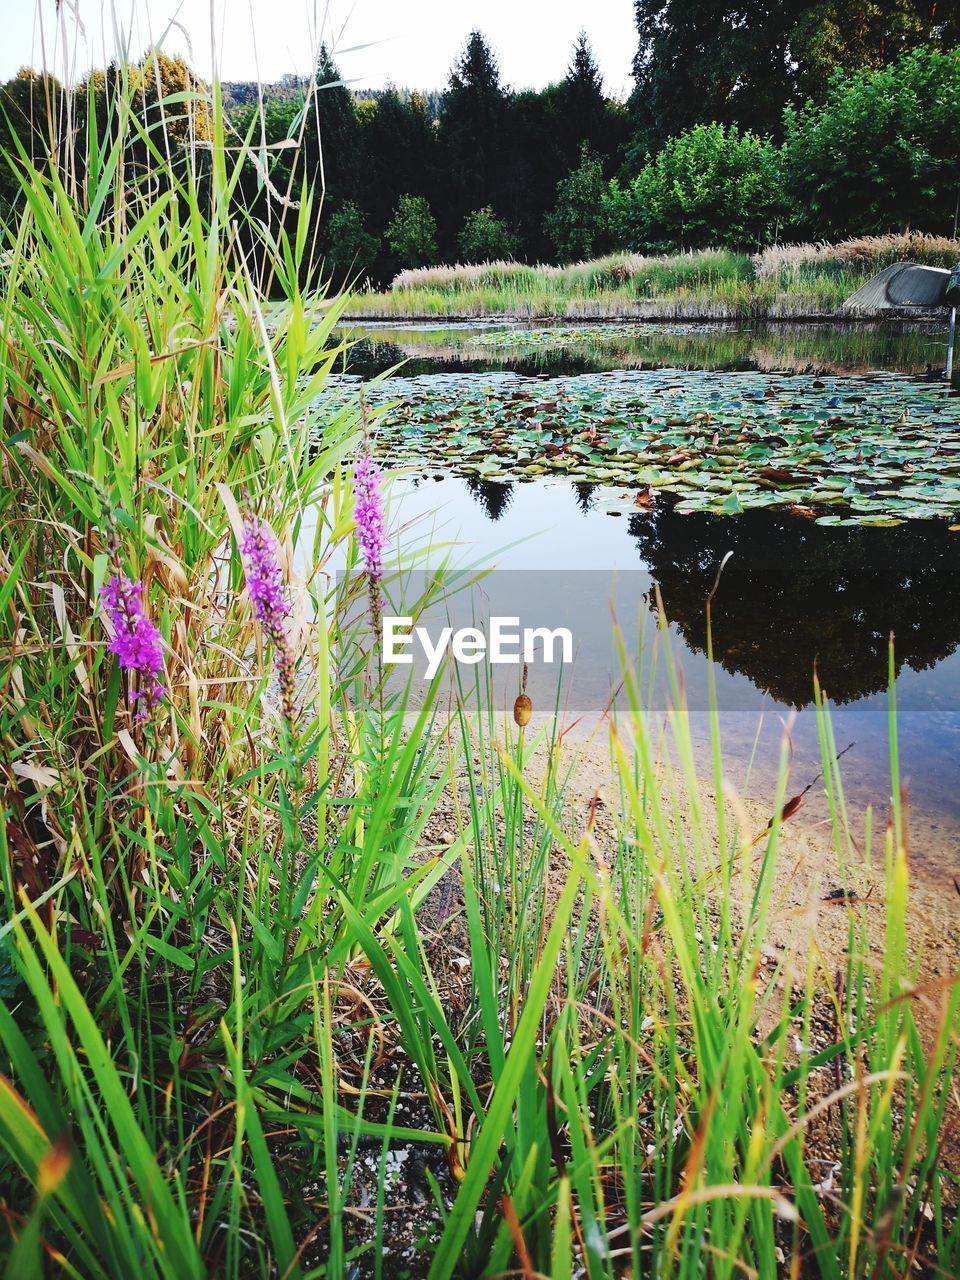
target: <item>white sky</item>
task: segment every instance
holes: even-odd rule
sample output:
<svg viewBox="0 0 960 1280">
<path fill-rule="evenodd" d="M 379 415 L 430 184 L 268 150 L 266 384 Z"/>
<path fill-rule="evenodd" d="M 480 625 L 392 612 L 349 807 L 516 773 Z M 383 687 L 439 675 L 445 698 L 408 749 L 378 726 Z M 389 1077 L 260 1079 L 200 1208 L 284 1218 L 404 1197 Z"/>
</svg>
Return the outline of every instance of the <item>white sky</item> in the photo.
<svg viewBox="0 0 960 1280">
<path fill-rule="evenodd" d="M 65 46 L 75 75 L 104 62 L 129 38 L 133 56 L 166 32 L 165 49 L 186 55 L 200 75 L 209 76 L 212 67 L 211 28 L 215 31 L 217 58 L 223 78 L 275 80 L 286 71 L 308 72 L 319 32 L 338 52 L 337 60 L 344 78 L 360 87 L 381 87 L 391 81 L 404 88 L 441 89 L 469 30 L 477 26 L 487 36 L 497 56 L 505 83 L 515 88 L 539 87 L 563 77 L 578 30 L 586 28 L 609 95 L 622 96 L 629 92 L 630 63 L 636 47 L 632 0 L 593 0 L 588 4 L 571 0 L 459 0 L 62 0 L 57 18 L 55 0 L 0 0 L 0 81 L 9 78 L 23 65 L 39 66 L 43 61 L 63 75 Z M 115 30 L 125 33 L 119 46 Z"/>
</svg>

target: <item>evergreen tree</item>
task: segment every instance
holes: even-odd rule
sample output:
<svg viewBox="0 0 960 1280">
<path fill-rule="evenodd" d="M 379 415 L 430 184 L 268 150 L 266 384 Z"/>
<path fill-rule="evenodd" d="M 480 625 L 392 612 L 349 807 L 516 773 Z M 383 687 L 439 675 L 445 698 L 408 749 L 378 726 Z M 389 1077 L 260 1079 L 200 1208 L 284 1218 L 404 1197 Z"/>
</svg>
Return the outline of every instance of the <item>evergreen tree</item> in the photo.
<svg viewBox="0 0 960 1280">
<path fill-rule="evenodd" d="M 581 145 L 585 142 L 594 152 L 603 153 L 609 144 L 608 104 L 603 92 L 602 76 L 596 63 L 585 31 L 581 31 L 575 45 L 572 60 L 558 94 L 561 131 L 561 145 L 566 169 L 576 165 Z"/>
<path fill-rule="evenodd" d="M 443 204 L 441 230 L 446 247 L 451 245 L 468 211 L 490 204 L 499 216 L 509 216 L 503 161 L 507 129 L 508 102 L 494 55 L 480 32 L 475 30 L 468 38 L 464 51 L 452 69 L 439 124 L 443 171 L 448 185 Z"/>
<path fill-rule="evenodd" d="M 322 46 L 318 54 L 313 83 L 306 99 L 302 152 L 305 176 L 318 190 L 322 189 L 332 205 L 338 207 L 357 198 L 362 168 L 360 146 L 361 135 L 351 93 L 343 83 L 340 73 L 326 46 Z"/>
<path fill-rule="evenodd" d="M 355 203 L 349 202 L 330 216 L 328 235 L 330 248 L 329 253 L 331 263 L 341 272 L 354 275 L 361 273 L 373 263 L 379 251 L 379 242 L 366 228 L 364 214 Z"/>
<path fill-rule="evenodd" d="M 426 101 L 422 95 L 401 94 L 392 86 L 381 94 L 363 118 L 361 127 L 364 162 L 363 184 L 364 204 L 370 215 L 372 225 L 378 233 L 382 233 L 401 194 L 406 192 L 432 198 L 432 182 L 436 164 L 435 150 L 436 140 L 435 129 L 428 116 Z"/>
</svg>

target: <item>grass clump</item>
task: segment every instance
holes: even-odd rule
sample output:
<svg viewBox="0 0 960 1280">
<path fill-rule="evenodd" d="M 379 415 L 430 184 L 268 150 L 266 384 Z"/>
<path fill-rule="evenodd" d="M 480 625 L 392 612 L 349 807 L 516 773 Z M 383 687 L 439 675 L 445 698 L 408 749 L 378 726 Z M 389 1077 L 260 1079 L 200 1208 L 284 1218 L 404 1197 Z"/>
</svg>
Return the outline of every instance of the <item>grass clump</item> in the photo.
<svg viewBox="0 0 960 1280">
<path fill-rule="evenodd" d="M 856 280 L 856 287 L 886 267 L 904 261 L 951 269 L 960 259 L 960 241 L 921 233 L 851 238 L 834 244 L 823 241 L 814 244 L 772 245 L 754 256 L 755 277 L 761 281 L 771 281 L 784 291 L 803 283 L 833 278 L 848 287 Z"/>
<path fill-rule="evenodd" d="M 960 243 L 940 237 L 908 234 L 859 238 L 832 244 L 772 246 L 753 256 L 719 248 L 657 256 L 622 253 L 562 267 L 505 262 L 420 268 L 399 273 L 386 293 L 361 292 L 349 302 L 351 315 L 410 317 L 507 315 L 525 318 L 622 318 L 707 319 L 796 318 L 832 315 L 845 299 L 881 268 L 903 259 L 950 267 L 960 258 Z"/>
</svg>

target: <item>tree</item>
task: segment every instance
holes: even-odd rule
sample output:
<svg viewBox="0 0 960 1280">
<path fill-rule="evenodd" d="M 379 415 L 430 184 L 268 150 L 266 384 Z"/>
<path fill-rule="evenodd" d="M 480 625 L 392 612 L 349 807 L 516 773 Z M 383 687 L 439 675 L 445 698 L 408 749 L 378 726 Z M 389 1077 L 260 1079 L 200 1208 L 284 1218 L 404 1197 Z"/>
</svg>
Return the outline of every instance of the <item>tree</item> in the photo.
<svg viewBox="0 0 960 1280">
<path fill-rule="evenodd" d="M 834 74 L 838 69 L 850 72 L 882 69 L 904 53 L 925 48 L 946 51 L 960 44 L 960 7 L 926 0 L 871 0 L 854 4 L 847 0 L 820 0 L 816 3 L 802 5 L 790 35 L 790 49 L 796 64 L 795 82 L 801 98 L 822 96 L 827 92 Z"/>
<path fill-rule="evenodd" d="M 798 207 L 804 211 L 804 231 L 815 236 L 874 234 L 911 228 L 934 232 L 951 232 L 960 182 L 960 49 L 947 53 L 917 49 L 882 70 L 835 74 L 825 101 L 786 111 L 784 165 L 788 187 Z"/>
<path fill-rule="evenodd" d="M 466 213 L 487 203 L 500 215 L 507 214 L 503 157 L 507 136 L 508 100 L 500 82 L 499 70 L 492 52 L 480 32 L 474 30 L 469 37 L 464 50 L 452 69 L 439 122 L 439 136 L 442 152 L 442 164 L 448 183 L 443 204 L 445 240 L 451 242 Z"/>
<path fill-rule="evenodd" d="M 427 201 L 424 197 L 405 194 L 400 199 L 399 204 L 386 230 L 386 238 L 392 252 L 402 267 L 417 267 L 435 261 L 437 253 L 436 236 L 436 223 Z"/>
<path fill-rule="evenodd" d="M 357 271 L 369 266 L 376 257 L 379 249 L 379 240 L 366 229 L 364 214 L 354 202 L 348 202 L 331 216 L 328 229 L 329 255 L 334 265 L 344 271 Z"/>
<path fill-rule="evenodd" d="M 629 518 L 628 530 L 663 599 L 670 621 L 693 651 L 706 652 L 711 641 L 715 660 L 728 672 L 743 674 L 782 703 L 801 708 L 813 700 L 815 667 L 820 684 L 834 703 L 844 704 L 886 689 L 890 633 L 896 634 L 896 664 L 917 671 L 931 667 L 956 650 L 960 641 L 960 547 L 942 525 L 934 534 L 925 523 L 909 521 L 891 529 L 857 526 L 827 528 L 781 511 L 751 510 L 728 520 L 700 513 L 680 514 L 666 503 Z M 716 588 L 717 570 L 729 557 L 711 606 L 712 634 L 708 638 L 706 602 Z M 830 601 L 832 608 L 797 608 L 797 601 Z"/>
<path fill-rule="evenodd" d="M 602 167 L 598 158 L 583 144 L 579 166 L 557 185 L 555 208 L 547 215 L 546 229 L 559 261 L 569 261 L 588 258 L 599 249 L 606 233 L 606 219 L 603 202 L 605 187 Z"/>
<path fill-rule="evenodd" d="M 650 157 L 638 176 L 625 188 L 614 181 L 605 195 L 605 207 L 614 241 L 622 247 L 638 250 L 652 247 L 699 248 L 710 246 L 749 247 L 768 242 L 788 211 L 782 188 L 780 151 L 768 140 L 715 123 L 696 127 L 668 141 L 655 157 Z"/>
<path fill-rule="evenodd" d="M 567 169 L 576 165 L 581 145 L 585 142 L 595 153 L 604 150 L 608 144 L 609 106 L 603 92 L 602 76 L 595 62 L 586 33 L 581 30 L 574 48 L 572 59 L 565 78 L 558 87 L 558 103 L 561 131 L 561 145 Z"/>
<path fill-rule="evenodd" d="M 402 94 L 393 88 L 387 88 L 366 111 L 361 121 L 362 149 L 364 160 L 363 185 L 363 203 L 377 232 L 382 233 L 401 194 L 408 193 L 430 197 L 436 162 L 436 131 L 429 117 L 425 97 L 417 94 Z"/>
<path fill-rule="evenodd" d="M 960 6 L 918 0 L 634 0 L 639 43 L 634 65 L 635 90 L 630 100 L 636 134 L 628 159 L 636 165 L 665 138 L 704 122 L 716 121 L 778 136 L 783 106 L 825 92 L 834 69 L 881 68 L 901 53 L 923 47 L 948 49 L 960 42 Z"/>
<path fill-rule="evenodd" d="M 468 263 L 483 262 L 514 258 L 516 250 L 516 242 L 507 225 L 494 214 L 489 205 L 467 215 L 458 241 L 461 260 Z"/>
<path fill-rule="evenodd" d="M 304 103 L 302 155 L 306 179 L 323 192 L 335 207 L 357 198 L 361 168 L 360 132 L 352 96 L 342 81 L 339 71 L 326 47 L 322 45 L 317 58 L 313 84 Z"/>
<path fill-rule="evenodd" d="M 628 157 L 636 167 L 648 151 L 657 149 L 666 137 L 686 131 L 699 122 L 718 121 L 770 132 L 778 128 L 782 107 L 793 95 L 789 39 L 798 0 L 635 0 L 636 19 L 640 40 L 634 63 L 635 90 L 630 100 L 636 132 Z"/>
</svg>

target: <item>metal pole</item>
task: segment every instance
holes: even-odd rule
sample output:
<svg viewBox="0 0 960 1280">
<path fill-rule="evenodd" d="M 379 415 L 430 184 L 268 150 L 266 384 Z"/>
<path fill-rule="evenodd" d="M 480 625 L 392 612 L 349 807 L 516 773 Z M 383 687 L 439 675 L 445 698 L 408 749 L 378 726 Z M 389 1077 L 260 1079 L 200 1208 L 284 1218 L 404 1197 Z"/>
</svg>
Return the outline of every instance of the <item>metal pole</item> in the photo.
<svg viewBox="0 0 960 1280">
<path fill-rule="evenodd" d="M 957 309 L 954 305 L 951 309 L 948 333 L 945 375 L 946 380 L 952 380 Z"/>
</svg>

